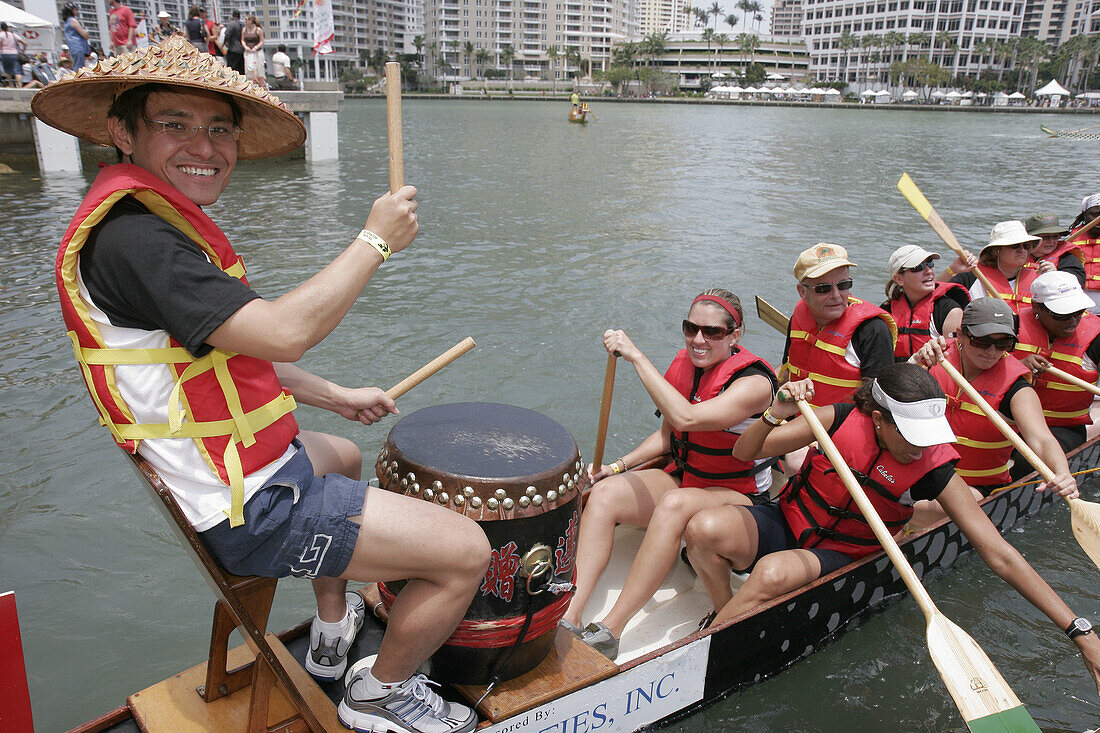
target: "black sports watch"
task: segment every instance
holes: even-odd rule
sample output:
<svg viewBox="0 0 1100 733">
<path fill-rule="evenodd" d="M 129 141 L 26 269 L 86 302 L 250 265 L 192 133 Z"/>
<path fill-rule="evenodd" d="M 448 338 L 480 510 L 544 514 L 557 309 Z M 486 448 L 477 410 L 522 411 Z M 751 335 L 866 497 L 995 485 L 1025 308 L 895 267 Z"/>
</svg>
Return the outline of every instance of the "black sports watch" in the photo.
<svg viewBox="0 0 1100 733">
<path fill-rule="evenodd" d="M 1072 623 L 1064 630 L 1067 636 L 1072 639 L 1087 634 L 1092 633 L 1093 627 L 1090 621 L 1082 617 L 1074 618 Z"/>
</svg>

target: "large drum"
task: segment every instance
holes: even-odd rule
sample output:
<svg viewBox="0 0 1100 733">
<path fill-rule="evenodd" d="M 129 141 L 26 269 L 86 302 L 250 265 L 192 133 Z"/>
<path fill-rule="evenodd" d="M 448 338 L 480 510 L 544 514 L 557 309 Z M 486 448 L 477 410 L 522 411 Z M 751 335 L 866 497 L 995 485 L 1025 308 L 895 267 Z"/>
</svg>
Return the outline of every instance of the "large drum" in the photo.
<svg viewBox="0 0 1100 733">
<path fill-rule="evenodd" d="M 491 562 L 478 592 L 457 630 L 433 657 L 433 678 L 460 684 L 485 684 L 493 678 L 510 679 L 534 668 L 547 654 L 573 593 L 557 585 L 573 581 L 581 494 L 588 481 L 574 439 L 564 427 L 537 412 L 507 405 L 487 403 L 458 403 L 425 408 L 406 416 L 394 425 L 377 461 L 376 472 L 383 488 L 442 506 L 476 520 L 484 530 L 492 546 Z M 379 584 L 387 611 L 402 583 Z M 446 552 L 446 538 L 439 538 L 440 552 Z M 526 626 L 521 643 L 516 642 Z"/>
</svg>

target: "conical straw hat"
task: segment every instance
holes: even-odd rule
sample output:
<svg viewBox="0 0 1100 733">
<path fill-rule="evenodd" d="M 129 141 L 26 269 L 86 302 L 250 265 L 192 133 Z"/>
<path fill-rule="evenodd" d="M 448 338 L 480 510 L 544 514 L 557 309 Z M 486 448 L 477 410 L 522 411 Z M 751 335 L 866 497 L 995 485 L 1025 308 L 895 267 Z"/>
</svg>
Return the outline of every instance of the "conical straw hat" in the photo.
<svg viewBox="0 0 1100 733">
<path fill-rule="evenodd" d="M 38 92 L 32 100 L 32 112 L 43 122 L 70 134 L 101 145 L 112 146 L 113 142 L 107 127 L 107 113 L 116 98 L 124 92 L 146 83 L 152 83 L 224 93 L 234 98 L 242 111 L 240 126 L 243 131 L 238 142 L 238 157 L 242 159 L 264 158 L 284 154 L 302 146 L 306 136 L 304 125 L 290 109 L 273 95 L 226 66 L 208 53 L 200 52 L 180 35 L 173 35 L 159 44 L 103 60 L 52 83 Z"/>
</svg>

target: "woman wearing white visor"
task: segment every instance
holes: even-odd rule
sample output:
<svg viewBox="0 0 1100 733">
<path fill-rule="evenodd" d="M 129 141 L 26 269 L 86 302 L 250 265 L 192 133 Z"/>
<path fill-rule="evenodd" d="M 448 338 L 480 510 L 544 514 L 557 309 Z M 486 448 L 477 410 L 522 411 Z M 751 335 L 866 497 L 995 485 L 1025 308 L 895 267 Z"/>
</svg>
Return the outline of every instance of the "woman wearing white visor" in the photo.
<svg viewBox="0 0 1100 733">
<path fill-rule="evenodd" d="M 838 404 L 814 410 L 888 527 L 900 528 L 912 515 L 915 500 L 936 499 L 991 568 L 1063 630 L 1075 630 L 1075 614 L 1000 534 L 976 502 L 968 486 L 953 470 L 959 456 L 950 444 L 956 440 L 945 418 L 946 398 L 937 381 L 916 364 L 903 363 L 886 366 L 875 380 L 866 380 L 853 397 L 855 404 Z M 710 594 L 716 610 L 713 623 L 724 621 L 879 549 L 879 544 L 826 457 L 811 449 L 799 474 L 791 479 L 776 503 L 750 507 L 726 506 L 698 512 L 687 526 L 688 556 Z M 784 454 L 813 443 L 813 433 L 793 400 L 812 398 L 813 382 L 806 380 L 785 384 L 761 419 L 743 433 L 735 448 L 735 456 L 746 461 Z M 1100 645 L 1092 632 L 1072 637 L 1083 654 L 1086 667 L 1100 690 Z M 729 570 L 751 573 L 735 595 L 730 593 Z M 1076 497 L 1076 488 L 1061 493 Z"/>
</svg>

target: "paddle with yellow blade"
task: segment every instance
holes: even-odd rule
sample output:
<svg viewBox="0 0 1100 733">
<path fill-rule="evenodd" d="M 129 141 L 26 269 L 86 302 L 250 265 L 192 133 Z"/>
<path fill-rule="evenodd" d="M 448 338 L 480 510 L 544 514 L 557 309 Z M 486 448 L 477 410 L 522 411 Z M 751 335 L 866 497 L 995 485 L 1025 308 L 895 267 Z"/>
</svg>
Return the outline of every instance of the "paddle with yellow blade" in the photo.
<svg viewBox="0 0 1100 733">
<path fill-rule="evenodd" d="M 907 173 L 903 173 L 897 185 L 898 189 L 947 246 L 959 257 L 965 259 L 967 254 L 950 229 Z M 985 275 L 979 268 L 975 268 L 973 272 L 981 283 L 987 295 L 1003 299 L 1000 293 L 994 288 Z"/>
<path fill-rule="evenodd" d="M 974 733 L 1036 733 L 1040 730 L 1023 705 L 976 642 L 939 611 L 840 454 L 828 433 L 807 402 L 800 400 L 796 403 L 811 428 L 819 445 L 829 459 L 925 616 L 929 654 L 969 729 Z"/>
<path fill-rule="evenodd" d="M 1006 421 L 981 395 L 948 360 L 943 359 L 938 363 L 999 430 L 1029 462 L 1046 482 L 1052 481 L 1055 474 L 1009 425 Z M 1100 568 L 1100 504 L 1084 501 L 1078 498 L 1066 498 L 1071 510 L 1071 525 L 1074 535 L 1085 552 L 1096 565 Z"/>
</svg>

